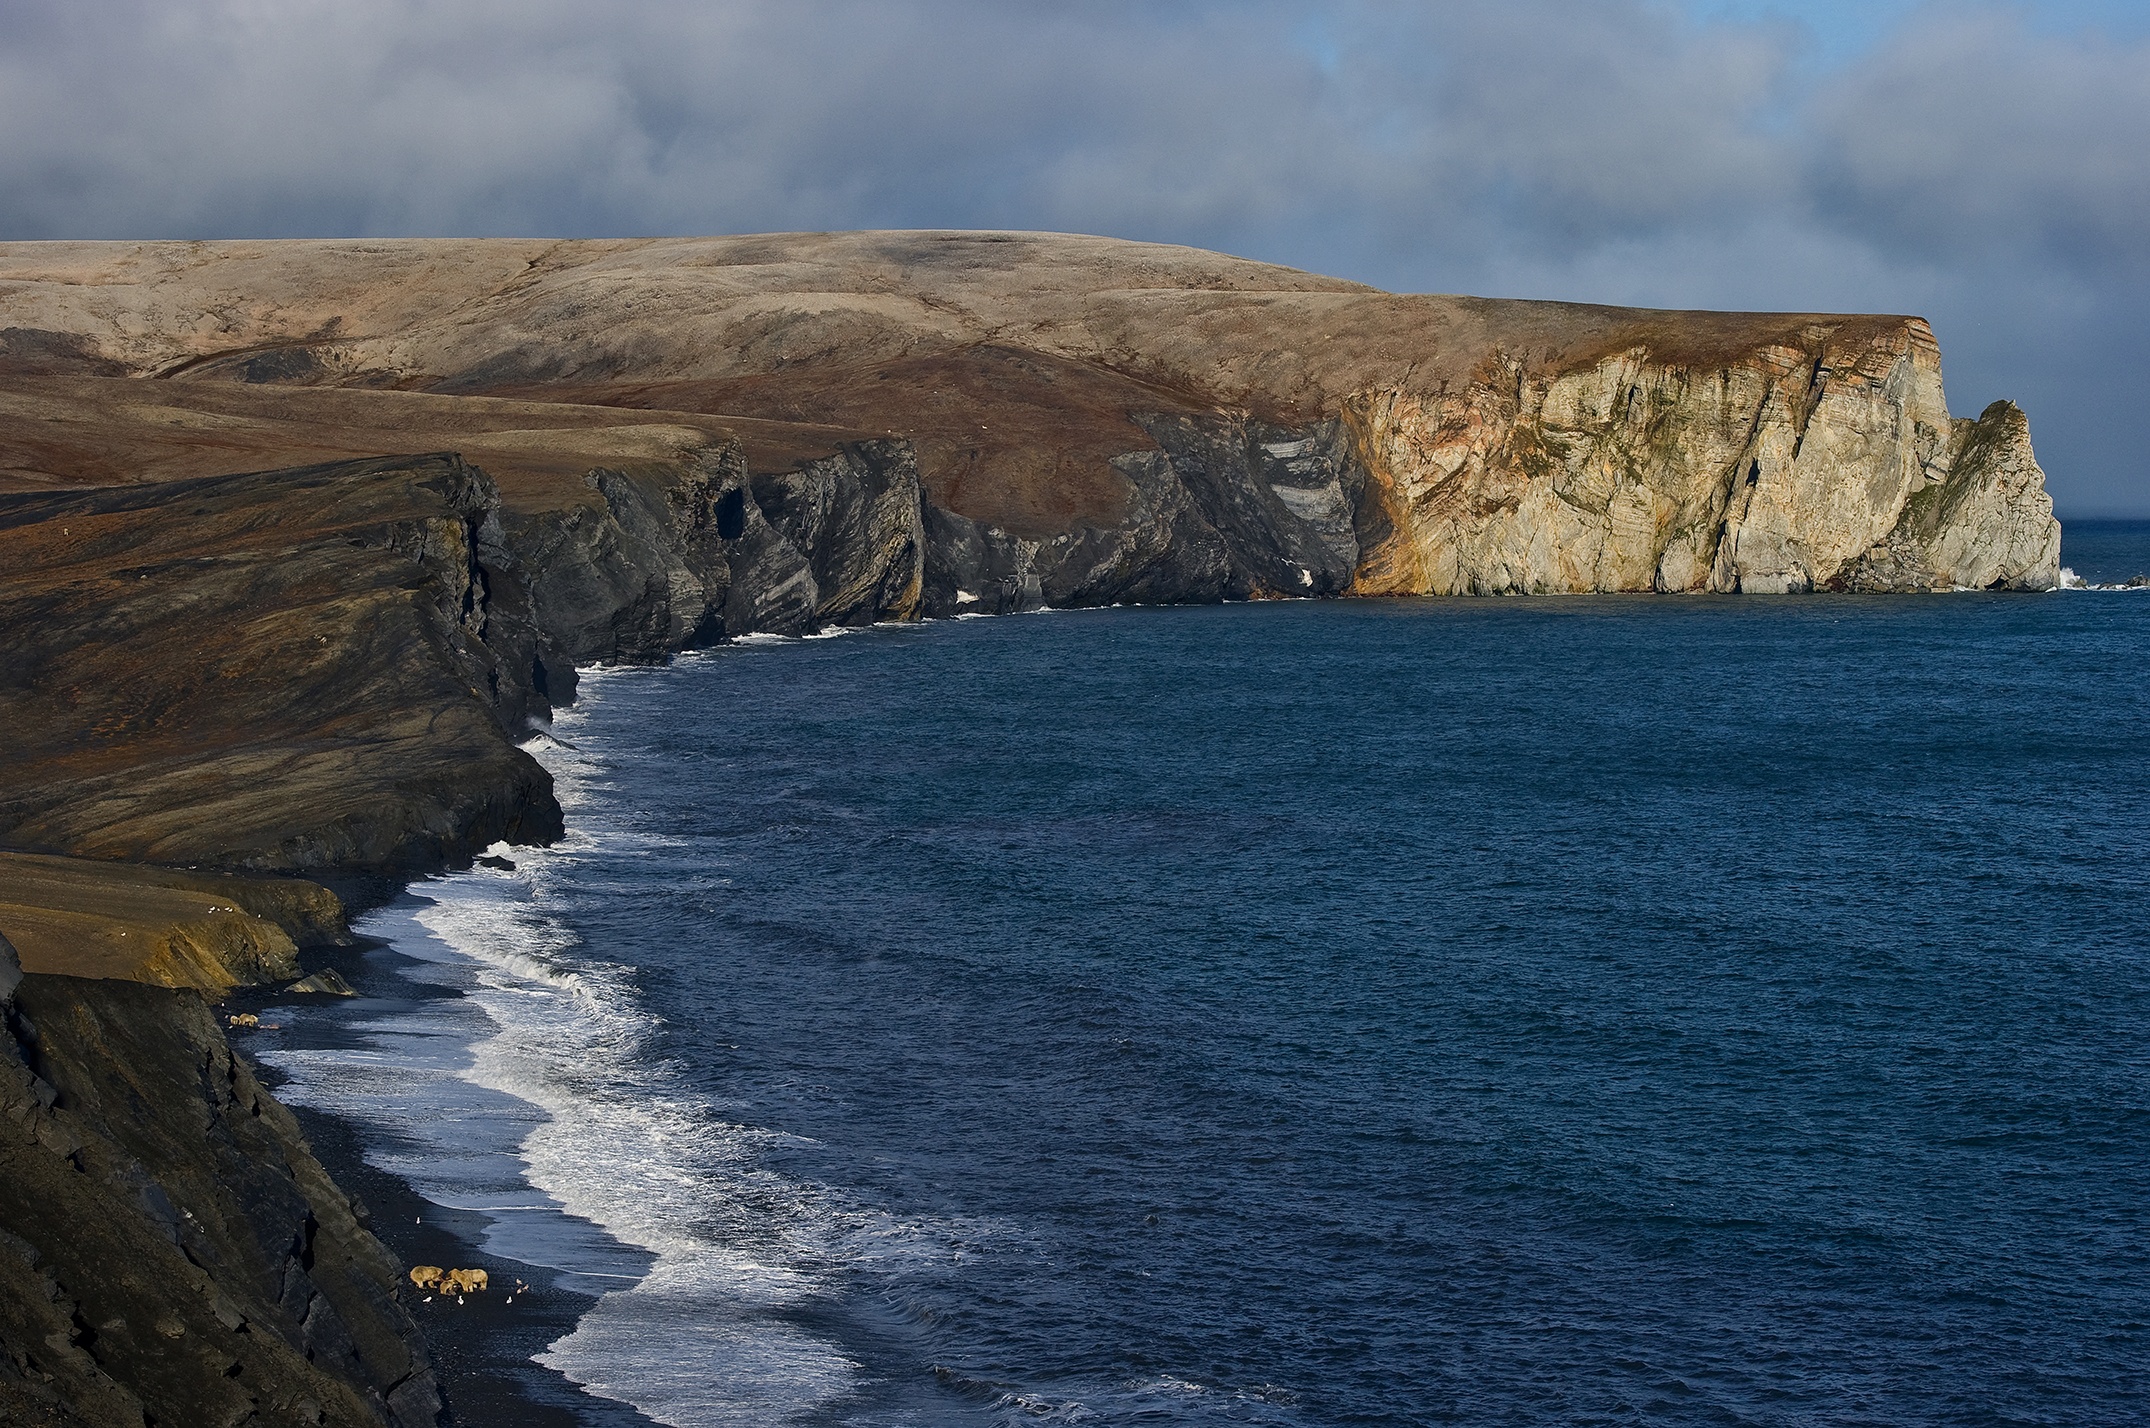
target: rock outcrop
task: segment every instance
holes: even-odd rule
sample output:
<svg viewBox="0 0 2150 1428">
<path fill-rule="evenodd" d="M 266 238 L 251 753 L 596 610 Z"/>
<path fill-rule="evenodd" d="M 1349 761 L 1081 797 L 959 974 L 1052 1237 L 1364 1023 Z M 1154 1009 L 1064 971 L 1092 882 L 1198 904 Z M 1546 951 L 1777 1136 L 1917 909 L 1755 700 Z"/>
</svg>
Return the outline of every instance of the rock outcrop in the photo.
<svg viewBox="0 0 2150 1428">
<path fill-rule="evenodd" d="M 155 1424 L 284 1423 L 403 1428 L 435 1424 L 443 1409 L 426 1344 L 395 1296 L 401 1270 L 365 1227 L 365 1212 L 334 1186 L 307 1148 L 290 1113 L 268 1096 L 230 1050 L 199 994 L 115 980 L 19 973 L 0 940 L 0 980 L 10 984 L 0 1019 L 0 1419 L 10 1423 L 132 1428 Z"/>
<path fill-rule="evenodd" d="M 236 986 L 291 979 L 300 975 L 300 948 L 341 945 L 350 940 L 341 902 L 325 888 L 297 879 L 258 879 L 95 860 L 0 852 L 0 920 L 27 971 L 77 977 L 110 978 L 223 993 Z"/>
<path fill-rule="evenodd" d="M 2003 402 L 1973 422 L 1949 417 L 1933 335 L 1915 318 L 1669 313 L 1393 294 L 1188 250 L 1033 234 L 858 234 L 671 241 L 0 245 L 0 935 L 0 1088 L 0 1418 L 28 1423 L 435 1423 L 443 1410 L 422 1342 L 394 1299 L 401 1274 L 225 1040 L 203 997 L 298 974 L 303 950 L 343 936 L 342 905 L 298 874 L 377 887 L 562 829 L 548 776 L 519 746 L 591 663 L 660 661 L 678 649 L 746 634 L 1054 606 L 1304 597 L 1602 591 L 1782 593 L 2050 587 L 2060 539 L 2021 413 Z"/>
<path fill-rule="evenodd" d="M 2057 582 L 2061 530 L 2050 518 L 2050 501 L 2043 490 L 2043 475 L 2031 451 L 2027 418 L 2010 402 L 1996 402 L 1975 421 L 1955 421 L 1946 458 L 1928 466 L 1887 537 L 1845 567 L 1830 583 L 1832 588 L 1860 591 L 1889 591 L 2043 587 Z"/>
<path fill-rule="evenodd" d="M 488 591 L 513 592 L 492 483 L 457 458 L 441 457 L 0 499 L 0 688 L 12 734 L 0 751 L 0 836 L 10 847 L 92 857 L 258 870 L 332 867 L 404 872 L 440 866 L 504 837 L 547 837 L 559 828 L 546 774 L 502 739 L 502 724 L 527 710 L 536 644 L 526 611 Z"/>
<path fill-rule="evenodd" d="M 1829 588 L 1924 590 L 1964 558 L 1940 552 L 1946 541 L 1981 552 L 1979 584 L 2041 590 L 2058 584 L 2058 530 L 2023 428 L 2001 434 L 1987 421 L 1951 420 L 1942 394 L 1938 350 L 1926 325 L 1912 318 L 1884 327 L 1812 320 L 1734 362 L 1718 351 L 1708 363 L 1641 345 L 1538 382 L 1519 365 L 1456 401 L 1431 404 L 1396 391 L 1363 399 L 1357 420 L 1392 537 L 1378 545 L 1358 588 L 1367 593 L 1487 593 L 1624 590 L 1784 593 Z M 1934 557 L 1892 583 L 1869 553 L 1890 542 Z M 1913 512 L 1915 497 L 1944 488 L 1960 493 L 1938 522 Z M 1999 463 L 2015 474 L 2003 481 L 1984 474 Z"/>
<path fill-rule="evenodd" d="M 576 664 L 656 662 L 681 648 L 751 632 L 802 634 L 824 627 L 922 616 L 926 510 L 911 452 L 899 442 L 859 440 L 780 472 L 752 472 L 737 445 L 704 451 L 678 467 L 636 470 L 595 468 L 584 479 L 596 502 L 508 510 L 503 528 L 527 581 L 528 597 L 547 671 L 546 692 L 557 692 Z"/>
<path fill-rule="evenodd" d="M 947 576 L 924 586 L 1000 601 L 999 581 L 1061 605 L 1306 593 L 1421 594 L 1638 590 L 1779 592 L 1834 587 L 1924 589 L 1962 568 L 2014 589 L 2052 586 L 2054 523 L 2025 440 L 2005 454 L 1947 411 L 1933 334 L 1918 318 L 1680 313 L 1380 293 L 1354 284 L 1190 250 L 1055 235 L 886 233 L 622 241 L 0 245 L 11 335 L 0 372 L 153 377 L 172 387 L 365 388 L 647 410 L 652 421 L 812 422 L 911 442 Z M 110 478 L 83 462 L 24 438 L 0 463 L 21 484 Z M 1912 499 L 1939 484 L 1976 492 L 1935 517 L 1954 534 L 1913 535 Z M 1276 450 L 1330 455 L 1321 475 Z M 1982 461 L 2015 474 L 1990 478 L 1957 467 Z"/>
<path fill-rule="evenodd" d="M 366 1212 L 337 1189 L 307 1148 L 294 1121 L 232 1053 L 200 992 L 296 975 L 300 951 L 348 941 L 341 903 L 321 886 L 298 882 L 0 852 L 0 1414 L 7 1424 L 130 1428 L 162 1424 L 314 1423 L 360 1428 L 430 1428 L 444 1411 L 426 1343 L 397 1298 L 398 1267 L 366 1227 Z"/>
</svg>

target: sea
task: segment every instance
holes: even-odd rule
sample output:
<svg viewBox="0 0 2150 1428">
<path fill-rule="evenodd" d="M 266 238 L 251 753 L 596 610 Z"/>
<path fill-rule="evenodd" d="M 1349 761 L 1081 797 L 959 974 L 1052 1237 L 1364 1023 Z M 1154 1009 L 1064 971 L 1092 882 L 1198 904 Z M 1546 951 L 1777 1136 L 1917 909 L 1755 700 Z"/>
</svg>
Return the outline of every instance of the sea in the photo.
<svg viewBox="0 0 2150 1428">
<path fill-rule="evenodd" d="M 2082 1425 L 2150 1423 L 2150 592 L 2150 524 L 2070 527 L 2071 588 L 2043 595 L 1537 598 L 1304 602 L 1053 612 L 735 642 L 649 669 L 598 669 L 530 749 L 555 775 L 570 833 L 552 849 L 495 848 L 509 864 L 424 881 L 362 923 L 421 997 L 303 1011 L 271 1052 L 287 1098 L 355 1125 L 371 1160 L 437 1204 L 486 1212 L 486 1250 L 558 1270 L 599 1298 L 538 1360 L 590 1395 L 670 1425 Z"/>
</svg>

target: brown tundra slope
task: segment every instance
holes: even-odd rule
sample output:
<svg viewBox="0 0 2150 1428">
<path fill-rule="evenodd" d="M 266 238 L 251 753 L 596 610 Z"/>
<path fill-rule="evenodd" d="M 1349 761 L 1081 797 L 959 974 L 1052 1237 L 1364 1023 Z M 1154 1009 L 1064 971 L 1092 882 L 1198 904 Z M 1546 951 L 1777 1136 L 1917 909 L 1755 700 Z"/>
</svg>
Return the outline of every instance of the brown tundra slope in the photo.
<svg viewBox="0 0 2150 1428">
<path fill-rule="evenodd" d="M 1917 318 L 1650 312 L 1548 303 L 1405 295 L 1192 250 L 1052 234 L 859 233 L 674 240 L 23 244 L 0 247 L 4 363 L 16 370 L 153 378 L 170 391 L 236 383 L 486 396 L 824 424 L 911 439 L 926 500 L 984 537 L 985 565 L 949 557 L 954 578 L 1032 580 L 1052 604 L 1261 595 L 2036 586 L 2054 583 L 2058 537 L 2020 414 L 2002 405 L 1973 422 L 1949 418 L 1932 332 Z M 76 482 L 168 468 L 147 451 L 71 468 L 64 454 L 0 454 L 18 482 Z"/>
<path fill-rule="evenodd" d="M 1308 595 L 2045 588 L 2056 582 L 2059 535 L 2019 410 L 1950 419 L 1933 335 L 1918 318 L 1680 313 L 1404 295 L 1191 250 L 1046 234 L 873 233 L 686 240 L 0 244 L 0 1421 L 32 1423 L 437 1423 L 448 1408 L 395 1263 L 224 1037 L 204 1002 L 243 984 L 286 983 L 343 936 L 344 907 L 318 881 L 371 894 L 505 840 L 546 841 L 562 826 L 548 775 L 518 744 L 591 662 L 640 662 L 743 633 L 1035 607 Z"/>
</svg>

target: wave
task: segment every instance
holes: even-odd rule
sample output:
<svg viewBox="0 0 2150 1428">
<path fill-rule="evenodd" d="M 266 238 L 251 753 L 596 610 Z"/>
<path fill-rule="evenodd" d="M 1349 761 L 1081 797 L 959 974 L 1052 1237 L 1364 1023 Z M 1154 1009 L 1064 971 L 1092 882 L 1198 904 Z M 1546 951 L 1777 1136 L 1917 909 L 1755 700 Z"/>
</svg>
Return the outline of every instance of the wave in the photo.
<svg viewBox="0 0 2150 1428">
<path fill-rule="evenodd" d="M 2102 583 L 2085 581 L 2073 569 L 2064 567 L 2060 572 L 2059 589 L 2066 590 L 2099 591 L 2139 591 L 2150 590 L 2150 576 L 2136 576 L 2124 582 L 2112 582 Z"/>
<path fill-rule="evenodd" d="M 676 1428 L 724 1428 L 780 1422 L 850 1391 L 861 1370 L 838 1348 L 778 1316 L 826 1290 L 827 1246 L 841 1235 L 840 1216 L 820 1191 L 768 1172 L 761 1157 L 778 1135 L 731 1122 L 651 1050 L 661 1022 L 643 1007 L 631 967 L 603 960 L 561 917 L 575 867 L 595 854 L 660 856 L 683 841 L 634 829 L 605 817 L 611 772 L 578 734 L 606 681 L 585 675 L 581 701 L 526 747 L 550 769 L 572 832 L 553 849 L 494 847 L 515 866 L 430 879 L 359 925 L 416 960 L 405 976 L 461 992 L 355 1025 L 360 1046 L 275 1053 L 290 1099 L 368 1126 L 368 1158 L 436 1204 L 495 1215 L 482 1236 L 485 1250 L 564 1272 L 570 1287 L 601 1296 L 573 1330 L 537 1357 L 575 1383 Z"/>
<path fill-rule="evenodd" d="M 610 772 L 595 753 L 554 744 L 531 750 L 548 768 L 573 832 L 554 849 L 513 849 L 516 871 L 450 879 L 427 889 L 435 903 L 419 920 L 483 969 L 478 999 L 498 1031 L 474 1046 L 467 1078 L 543 1111 L 520 1143 L 528 1183 L 564 1209 L 654 1257 L 638 1283 L 606 1291 L 572 1331 L 537 1358 L 570 1380 L 678 1428 L 772 1423 L 846 1392 L 859 1370 L 839 1349 L 773 1317 L 822 1291 L 818 1268 L 787 1239 L 786 1229 L 820 1220 L 812 1189 L 783 1181 L 760 1164 L 771 1133 L 728 1122 L 649 1049 L 658 1021 L 642 1007 L 630 967 L 602 961 L 560 919 L 566 873 L 601 847 L 608 857 L 660 854 L 684 841 L 632 828 L 606 816 L 603 795 L 613 787 Z M 560 722 L 582 726 L 595 699 L 587 697 Z"/>
<path fill-rule="evenodd" d="M 809 1194 L 761 1171 L 756 1154 L 769 1135 L 726 1122 L 646 1052 L 652 1019 L 637 1007 L 625 970 L 583 960 L 571 968 L 559 961 L 558 924 L 533 904 L 508 904 L 467 885 L 461 895 L 442 897 L 422 919 L 447 941 L 494 971 L 483 1004 L 500 1031 L 474 1047 L 469 1079 L 545 1111 L 520 1145 L 530 1184 L 576 1215 L 656 1257 L 644 1279 L 629 1288 L 612 1290 L 538 1360 L 576 1382 L 679 1428 L 772 1422 L 846 1389 L 856 1369 L 839 1351 L 768 1317 L 816 1292 L 816 1278 L 769 1238 L 773 1225 L 753 1207 L 773 1197 L 806 1200 Z M 797 1203 L 792 1218 L 811 1218 L 811 1206 Z M 541 865 L 530 878 L 541 887 L 546 871 Z"/>
</svg>

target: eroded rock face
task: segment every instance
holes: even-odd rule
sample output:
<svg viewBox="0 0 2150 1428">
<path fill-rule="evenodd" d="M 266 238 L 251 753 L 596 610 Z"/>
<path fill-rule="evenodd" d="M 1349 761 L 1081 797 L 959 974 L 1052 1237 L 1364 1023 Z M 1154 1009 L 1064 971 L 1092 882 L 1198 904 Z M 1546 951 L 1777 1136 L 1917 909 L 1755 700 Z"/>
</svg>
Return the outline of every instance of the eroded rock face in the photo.
<svg viewBox="0 0 2150 1428">
<path fill-rule="evenodd" d="M 1374 495 L 1393 534 L 1369 550 L 1355 592 L 1463 594 L 1639 590 L 1786 593 L 1823 588 L 1934 589 L 1927 570 L 1878 564 L 1867 556 L 1908 518 L 1923 531 L 1921 549 L 1950 544 L 1949 566 L 1977 561 L 1987 584 L 2038 590 L 2056 584 L 2059 531 L 2021 429 L 2006 477 L 1971 482 L 1988 496 L 1910 509 L 1914 496 L 1944 487 L 1970 491 L 1957 474 L 1999 460 L 1977 423 L 1951 421 L 1942 396 L 1938 350 L 1923 322 L 1912 321 L 1846 346 L 1832 327 L 1813 325 L 1805 347 L 1770 346 L 1708 372 L 1659 361 L 1640 348 L 1536 385 L 1520 366 L 1489 373 L 1462 396 L 1432 401 L 1394 391 L 1362 399 L 1352 408 Z"/>
<path fill-rule="evenodd" d="M 2046 589 L 2059 583 L 2060 534 L 2029 440 L 2027 419 L 2012 403 L 1996 402 L 1975 421 L 1955 421 L 1945 459 L 1934 462 L 1922 474 L 1893 529 L 1873 548 L 1847 565 L 1833 584 L 1846 590 Z"/>
<path fill-rule="evenodd" d="M 452 456 L 49 495 L 0 497 L 0 698 L 11 732 L 0 752 L 0 839 L 17 848 L 116 859 L 268 870 L 326 868 L 416 871 L 466 857 L 499 837 L 548 838 L 560 825 L 547 774 L 507 738 L 530 707 L 536 636 L 501 536 L 492 483 Z"/>
<path fill-rule="evenodd" d="M 444 1411 L 424 1339 L 397 1299 L 400 1269 L 364 1226 L 364 1212 L 337 1189 L 308 1150 L 290 1113 L 268 1096 L 229 1049 L 198 994 L 122 982 L 29 974 L 18 979 L 0 1017 L 0 1419 L 138 1428 L 147 1423 L 322 1423 L 354 1428 L 431 1428 Z"/>
<path fill-rule="evenodd" d="M 1035 234 L 867 233 L 582 243 L 467 242 L 0 245 L 10 325 L 0 373 L 161 376 L 172 388 L 396 389 L 542 405 L 647 409 L 653 422 L 807 422 L 910 440 L 927 503 L 924 607 L 1231 598 L 1275 593 L 1424 594 L 1621 590 L 1781 592 L 1833 587 L 1928 589 L 1938 569 L 1869 557 L 1906 519 L 1911 499 L 1955 470 L 1963 431 L 1948 415 L 1932 332 L 1917 318 L 1663 312 L 1381 293 L 1335 279 L 1178 248 Z M 1939 506 L 1932 559 L 2013 587 L 2043 583 L 2052 520 L 2021 495 Z M 728 587 L 726 629 L 787 627 L 817 606 L 777 551 L 765 550 L 750 583 Z M 0 435 L 0 464 L 19 482 L 87 479 L 112 465 L 32 443 L 14 452 Z M 1346 437 L 1323 477 L 1276 479 L 1259 447 L 1332 449 Z M 811 463 L 749 462 L 755 492 Z M 672 570 L 673 606 L 696 603 Z M 2005 483 L 2031 481 L 2027 450 Z M 1333 562 L 1355 545 L 1347 580 Z"/>
<path fill-rule="evenodd" d="M 592 470 L 584 479 L 596 502 L 503 512 L 516 577 L 525 583 L 542 669 L 535 690 L 557 702 L 572 697 L 576 664 L 659 662 L 673 651 L 747 633 L 805 634 L 827 626 L 914 619 L 924 614 L 927 506 L 909 447 L 896 441 L 851 442 L 782 472 L 753 472 L 737 447 L 715 449 L 674 467 Z"/>
<path fill-rule="evenodd" d="M 191 987 L 219 994 L 241 985 L 298 978 L 300 949 L 349 943 L 343 905 L 329 890 L 297 878 L 253 878 L 88 859 L 55 857 L 0 851 L 0 931 L 12 941 L 22 967 L 32 972 Z"/>
<path fill-rule="evenodd" d="M 509 508 L 488 476 L 453 455 L 358 461 L 273 472 L 0 499 L 0 706 L 14 735 L 0 751 L 0 846 L 90 858 L 233 869 L 406 875 L 466 860 L 494 840 L 549 841 L 562 826 L 547 774 L 519 745 L 556 702 L 572 697 L 577 664 L 660 661 L 679 648 L 758 630 L 799 635 L 827 625 L 913 619 L 926 612 L 927 505 L 908 446 L 896 441 L 846 442 L 779 472 L 754 472 L 738 444 L 701 446 L 678 462 L 592 470 L 567 493 L 541 493 Z M 145 872 L 145 890 L 193 910 L 148 926 L 78 927 L 83 910 L 9 890 L 34 864 L 0 855 L 0 902 L 41 945 L 75 935 L 111 952 L 125 936 L 167 948 L 153 981 L 218 987 L 223 960 L 280 966 L 292 945 L 273 925 L 237 911 L 210 916 Z"/>
</svg>

